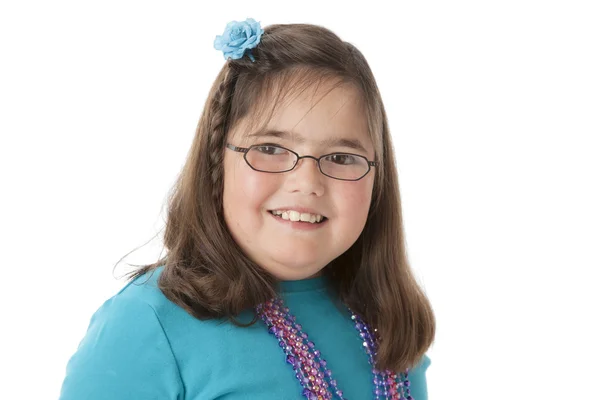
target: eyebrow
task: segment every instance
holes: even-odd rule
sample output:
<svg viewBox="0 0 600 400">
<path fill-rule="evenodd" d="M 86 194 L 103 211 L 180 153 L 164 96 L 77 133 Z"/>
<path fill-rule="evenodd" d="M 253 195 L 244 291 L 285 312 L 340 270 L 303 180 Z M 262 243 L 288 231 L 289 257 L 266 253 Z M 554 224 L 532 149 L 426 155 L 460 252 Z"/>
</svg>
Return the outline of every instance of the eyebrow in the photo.
<svg viewBox="0 0 600 400">
<path fill-rule="evenodd" d="M 333 137 L 334 138 L 329 138 L 318 141 L 318 144 L 324 147 L 345 147 L 360 151 L 367 153 L 366 149 L 358 139 L 351 139 L 347 138 Z M 306 142 L 306 139 L 296 134 L 294 135 L 290 132 L 271 129 L 264 129 L 248 135 L 250 137 L 270 137 L 291 140 L 293 135 L 296 141 L 301 144 Z"/>
</svg>

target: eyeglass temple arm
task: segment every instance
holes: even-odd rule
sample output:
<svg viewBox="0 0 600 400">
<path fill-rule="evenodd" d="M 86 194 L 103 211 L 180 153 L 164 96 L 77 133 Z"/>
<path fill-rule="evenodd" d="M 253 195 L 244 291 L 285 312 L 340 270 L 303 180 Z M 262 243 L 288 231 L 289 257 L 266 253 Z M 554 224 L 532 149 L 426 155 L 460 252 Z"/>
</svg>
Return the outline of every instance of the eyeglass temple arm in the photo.
<svg viewBox="0 0 600 400">
<path fill-rule="evenodd" d="M 238 147 L 230 144 L 226 144 L 226 147 L 234 151 L 238 152 L 245 153 L 249 151 L 249 148 Z"/>
</svg>

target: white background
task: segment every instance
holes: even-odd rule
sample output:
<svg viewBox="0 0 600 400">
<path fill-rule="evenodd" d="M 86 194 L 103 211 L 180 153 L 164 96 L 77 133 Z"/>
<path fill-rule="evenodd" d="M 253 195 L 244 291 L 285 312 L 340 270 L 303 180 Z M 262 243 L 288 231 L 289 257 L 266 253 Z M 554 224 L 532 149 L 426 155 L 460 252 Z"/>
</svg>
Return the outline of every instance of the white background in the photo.
<svg viewBox="0 0 600 400">
<path fill-rule="evenodd" d="M 385 101 L 396 148 L 410 262 L 434 305 L 438 326 L 436 342 L 429 352 L 432 362 L 428 375 L 430 399 L 600 399 L 598 385 L 600 205 L 600 17 L 598 1 L 463 1 L 402 2 L 258 1 L 195 2 L 71 1 L 2 1 L 0 8 L 0 66 L 1 282 L 0 399 L 57 399 L 67 362 L 83 336 L 93 312 L 125 283 L 119 279 L 129 264 L 151 263 L 159 256 L 160 236 L 119 263 L 120 258 L 148 241 L 162 230 L 166 197 L 186 156 L 208 89 L 224 61 L 221 53 L 213 49 L 214 36 L 222 33 L 227 22 L 253 17 L 265 26 L 274 23 L 305 22 L 324 25 L 358 47 L 370 62 Z"/>
</svg>

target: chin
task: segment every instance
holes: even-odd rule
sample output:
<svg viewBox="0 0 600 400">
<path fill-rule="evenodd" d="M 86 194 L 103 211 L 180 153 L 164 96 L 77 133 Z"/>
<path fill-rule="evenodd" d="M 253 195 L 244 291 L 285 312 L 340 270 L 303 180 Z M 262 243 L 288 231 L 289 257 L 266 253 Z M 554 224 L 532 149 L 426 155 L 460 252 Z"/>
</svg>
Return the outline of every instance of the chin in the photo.
<svg viewBox="0 0 600 400">
<path fill-rule="evenodd" d="M 279 266 L 274 270 L 268 271 L 281 280 L 298 280 L 311 278 L 320 275 L 322 268 L 315 268 L 313 263 L 301 263 L 296 259 L 289 262 L 285 262 L 281 260 L 277 260 Z"/>
</svg>

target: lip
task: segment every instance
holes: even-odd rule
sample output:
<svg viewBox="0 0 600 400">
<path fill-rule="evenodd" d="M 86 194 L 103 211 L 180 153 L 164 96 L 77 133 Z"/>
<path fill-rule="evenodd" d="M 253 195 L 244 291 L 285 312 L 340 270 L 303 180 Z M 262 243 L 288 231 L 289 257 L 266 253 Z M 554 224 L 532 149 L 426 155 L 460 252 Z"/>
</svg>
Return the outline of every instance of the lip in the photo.
<svg viewBox="0 0 600 400">
<path fill-rule="evenodd" d="M 308 213 L 318 215 L 316 214 L 326 217 L 324 214 L 314 209 L 305 207 L 295 206 L 280 206 L 282 207 L 272 208 L 267 211 L 281 210 L 282 211 L 296 211 L 300 213 Z"/>
<path fill-rule="evenodd" d="M 293 229 L 297 230 L 308 231 L 315 230 L 321 228 L 326 225 L 330 220 L 326 219 L 320 223 L 314 223 L 298 221 L 285 220 L 272 214 L 270 211 L 267 211 L 268 215 L 270 215 L 277 223 L 285 225 Z M 291 210 L 297 211 L 298 209 L 291 208 Z M 309 212 L 308 210 L 303 212 Z"/>
</svg>

